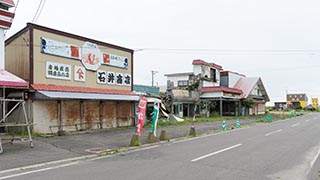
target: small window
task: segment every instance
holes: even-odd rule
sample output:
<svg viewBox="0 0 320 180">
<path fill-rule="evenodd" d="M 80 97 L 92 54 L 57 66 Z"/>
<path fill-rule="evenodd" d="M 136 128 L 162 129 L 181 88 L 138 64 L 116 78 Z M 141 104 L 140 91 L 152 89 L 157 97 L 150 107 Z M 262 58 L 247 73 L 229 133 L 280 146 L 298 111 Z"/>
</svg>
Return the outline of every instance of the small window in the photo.
<svg viewBox="0 0 320 180">
<path fill-rule="evenodd" d="M 178 81 L 178 87 L 187 87 L 188 85 L 188 81 Z"/>
<path fill-rule="evenodd" d="M 215 83 L 217 81 L 216 74 L 216 69 L 211 68 L 210 71 L 211 78 Z"/>
</svg>

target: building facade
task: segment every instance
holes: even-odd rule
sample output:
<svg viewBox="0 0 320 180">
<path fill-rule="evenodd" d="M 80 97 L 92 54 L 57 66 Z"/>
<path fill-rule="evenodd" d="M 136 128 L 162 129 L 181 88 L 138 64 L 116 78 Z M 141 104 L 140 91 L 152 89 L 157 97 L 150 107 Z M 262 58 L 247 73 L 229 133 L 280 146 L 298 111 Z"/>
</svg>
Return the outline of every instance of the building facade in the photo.
<svg viewBox="0 0 320 180">
<path fill-rule="evenodd" d="M 300 94 L 287 94 L 287 102 L 288 106 L 295 109 L 301 107 L 301 108 L 305 108 L 308 104 L 308 98 L 306 94 L 302 93 Z"/>
<path fill-rule="evenodd" d="M 209 63 L 201 59 L 197 59 L 192 61 L 193 68 L 193 72 L 185 73 L 179 73 L 167 74 L 167 96 L 171 103 L 171 112 L 180 117 L 193 116 L 194 106 L 198 106 L 196 113 L 202 116 L 210 116 L 215 113 L 217 113 L 222 116 L 236 116 L 248 114 L 260 114 L 265 113 L 265 104 L 269 99 L 265 88 L 262 82 L 261 78 L 249 78 L 244 75 L 237 73 L 223 70 L 222 66 L 213 63 Z M 252 107 L 245 107 L 243 102 L 248 99 L 252 100 Z M 197 84 L 196 88 L 193 86 Z"/>
<path fill-rule="evenodd" d="M 28 82 L 29 82 L 29 91 L 28 110 L 30 118 L 34 124 L 34 131 L 42 133 L 54 133 L 62 131 L 72 131 L 77 130 L 129 126 L 134 124 L 135 108 L 135 102 L 139 100 L 139 97 L 133 93 L 133 50 L 84 37 L 37 25 L 28 23 L 26 27 L 11 37 L 5 42 L 6 60 L 6 68 Z"/>
</svg>

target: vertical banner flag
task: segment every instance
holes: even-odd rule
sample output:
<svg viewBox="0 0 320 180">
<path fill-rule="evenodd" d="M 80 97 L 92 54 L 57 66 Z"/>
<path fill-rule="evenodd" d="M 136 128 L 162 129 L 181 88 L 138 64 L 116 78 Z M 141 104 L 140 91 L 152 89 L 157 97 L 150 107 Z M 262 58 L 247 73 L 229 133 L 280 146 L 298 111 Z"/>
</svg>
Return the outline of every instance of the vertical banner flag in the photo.
<svg viewBox="0 0 320 180">
<path fill-rule="evenodd" d="M 144 119 L 146 112 L 147 99 L 144 97 L 140 97 L 139 103 L 138 107 L 137 120 L 136 135 L 140 136 L 142 132 L 142 129 L 144 125 Z"/>
<path fill-rule="evenodd" d="M 154 105 L 154 107 L 152 119 L 152 132 L 156 138 L 156 131 L 157 123 L 159 114 L 159 110 L 160 102 L 162 101 L 158 100 L 155 100 Z"/>
</svg>

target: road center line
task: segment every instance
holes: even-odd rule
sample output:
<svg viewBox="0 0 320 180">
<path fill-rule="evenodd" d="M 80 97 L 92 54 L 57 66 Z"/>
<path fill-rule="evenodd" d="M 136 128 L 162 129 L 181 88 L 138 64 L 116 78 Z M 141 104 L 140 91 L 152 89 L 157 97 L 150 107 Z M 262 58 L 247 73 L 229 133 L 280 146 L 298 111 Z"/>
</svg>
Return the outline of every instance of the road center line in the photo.
<svg viewBox="0 0 320 180">
<path fill-rule="evenodd" d="M 208 157 L 221 153 L 225 151 L 227 151 L 240 146 L 243 144 L 238 144 L 224 149 L 222 149 L 218 151 L 205 155 L 191 160 L 191 162 L 195 162 Z"/>
<path fill-rule="evenodd" d="M 273 135 L 271 134 L 277 133 L 282 131 L 282 129 L 280 129 L 275 131 L 265 134 L 265 136 Z"/>
<path fill-rule="evenodd" d="M 293 127 L 300 125 L 300 123 L 297 123 L 292 125 L 290 126 Z"/>
</svg>

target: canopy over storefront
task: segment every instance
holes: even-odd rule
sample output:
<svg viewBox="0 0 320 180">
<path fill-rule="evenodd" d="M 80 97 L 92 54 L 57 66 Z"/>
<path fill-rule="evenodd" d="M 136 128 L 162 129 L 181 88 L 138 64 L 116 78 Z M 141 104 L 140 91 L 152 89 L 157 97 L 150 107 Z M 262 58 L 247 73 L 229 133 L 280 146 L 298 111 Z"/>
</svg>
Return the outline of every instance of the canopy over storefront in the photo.
<svg viewBox="0 0 320 180">
<path fill-rule="evenodd" d="M 5 87 L 28 87 L 28 83 L 22 79 L 7 71 L 3 69 L 0 69 L 0 86 Z"/>
</svg>

